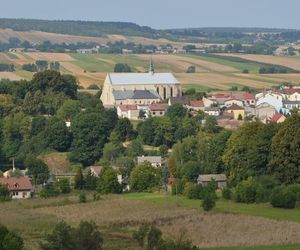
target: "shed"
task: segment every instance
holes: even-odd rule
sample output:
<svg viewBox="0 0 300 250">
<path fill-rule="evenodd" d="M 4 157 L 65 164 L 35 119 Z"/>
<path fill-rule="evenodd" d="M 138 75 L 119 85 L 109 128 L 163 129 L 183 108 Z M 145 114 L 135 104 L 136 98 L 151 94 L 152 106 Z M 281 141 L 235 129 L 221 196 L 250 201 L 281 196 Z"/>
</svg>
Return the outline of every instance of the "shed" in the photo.
<svg viewBox="0 0 300 250">
<path fill-rule="evenodd" d="M 217 184 L 218 189 L 224 189 L 222 188 L 226 187 L 227 181 L 226 175 L 224 174 L 210 174 L 206 175 L 199 175 L 197 181 L 197 183 L 203 186 L 206 186 L 210 181 L 215 180 Z"/>
</svg>

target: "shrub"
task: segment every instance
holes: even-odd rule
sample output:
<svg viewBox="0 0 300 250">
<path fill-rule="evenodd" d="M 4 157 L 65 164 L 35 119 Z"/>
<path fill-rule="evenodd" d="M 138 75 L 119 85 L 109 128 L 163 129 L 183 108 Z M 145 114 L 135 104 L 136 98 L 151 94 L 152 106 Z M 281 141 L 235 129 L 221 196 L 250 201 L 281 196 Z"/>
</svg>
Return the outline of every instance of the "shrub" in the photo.
<svg viewBox="0 0 300 250">
<path fill-rule="evenodd" d="M 81 192 L 79 195 L 79 203 L 85 203 L 87 199 L 86 200 L 86 196 L 85 193 Z"/>
<path fill-rule="evenodd" d="M 226 187 L 222 190 L 222 197 L 227 200 L 230 200 L 232 195 L 232 192 L 230 188 Z"/>
<path fill-rule="evenodd" d="M 242 72 L 242 73 L 247 74 L 249 73 L 249 70 L 248 69 L 244 69 Z"/>
<path fill-rule="evenodd" d="M 51 185 L 50 183 L 45 185 L 40 193 L 40 196 L 44 198 L 54 197 L 58 195 L 59 194 L 59 190 L 52 184 Z"/>
<path fill-rule="evenodd" d="M 7 187 L 3 185 L 0 185 L 0 201 L 9 201 L 11 199 L 10 194 L 10 193 Z"/>
<path fill-rule="evenodd" d="M 185 184 L 184 190 L 183 192 L 184 196 L 185 196 L 189 199 L 199 199 L 201 198 L 201 194 L 203 189 L 201 185 L 195 184 L 189 182 Z"/>
<path fill-rule="evenodd" d="M 277 187 L 279 188 L 275 188 L 271 197 L 271 203 L 273 207 L 284 208 L 290 209 L 295 208 L 296 204 L 296 195 L 291 191 L 287 189 L 289 188 L 283 187 Z"/>
<path fill-rule="evenodd" d="M 70 193 L 71 191 L 70 183 L 68 178 L 61 178 L 61 180 L 60 178 L 56 184 L 57 187 L 60 192 L 66 194 L 66 193 Z"/>
<path fill-rule="evenodd" d="M 175 184 L 172 185 L 172 195 L 181 194 L 183 194 L 185 186 L 185 182 L 186 183 L 184 180 L 180 179 L 176 180 Z"/>
<path fill-rule="evenodd" d="M 287 190 L 293 192 L 296 196 L 297 201 L 300 201 L 300 184 L 292 184 L 293 185 L 289 185 L 287 188 Z"/>
<path fill-rule="evenodd" d="M 94 84 L 91 85 L 87 87 L 89 88 L 86 89 L 93 90 L 99 90 L 100 89 L 98 85 Z"/>
<path fill-rule="evenodd" d="M 203 198 L 202 205 L 202 206 L 205 211 L 209 211 L 211 210 L 215 207 L 216 203 L 216 198 L 214 194 L 212 193 L 206 193 Z"/>
<path fill-rule="evenodd" d="M 249 203 L 254 203 L 256 198 L 256 188 L 255 183 L 252 177 L 249 177 L 248 179 L 241 182 L 237 185 L 235 192 L 234 199 L 236 202 Z"/>
</svg>

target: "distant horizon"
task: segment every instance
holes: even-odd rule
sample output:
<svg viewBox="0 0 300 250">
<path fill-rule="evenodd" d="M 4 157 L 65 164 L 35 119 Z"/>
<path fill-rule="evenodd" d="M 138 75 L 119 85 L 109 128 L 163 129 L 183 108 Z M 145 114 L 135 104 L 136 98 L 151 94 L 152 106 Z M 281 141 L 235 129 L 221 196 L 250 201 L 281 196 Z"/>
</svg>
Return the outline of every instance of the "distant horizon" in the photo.
<svg viewBox="0 0 300 250">
<path fill-rule="evenodd" d="M 74 19 L 55 19 L 35 18 L 27 18 L 22 17 L 18 18 L 12 17 L 0 17 L 0 20 L 3 19 L 28 20 L 35 20 L 40 21 L 38 20 L 45 21 L 56 21 L 69 22 L 67 21 L 74 22 L 93 22 L 114 23 L 128 23 L 137 25 L 143 27 L 148 27 L 157 30 L 163 30 L 184 29 L 211 29 L 217 28 L 222 29 L 231 29 L 229 28 L 236 29 L 266 29 L 273 30 L 271 29 L 284 30 L 300 30 L 300 27 L 299 29 L 295 28 L 287 28 L 275 27 L 255 26 L 213 26 L 187 27 L 183 27 L 163 28 L 156 28 L 149 25 L 142 25 L 138 23 L 129 21 L 120 21 L 100 20 L 94 20 Z"/>
<path fill-rule="evenodd" d="M 300 1 L 296 0 L 285 0 L 283 8 L 280 0 L 209 0 L 211 1 L 203 0 L 153 0 L 149 1 L 133 0 L 62 0 L 43 1 L 37 0 L 23 1 L 25 0 L 11 0 L 1 2 L 0 17 L 5 18 L 16 18 L 52 20 L 72 20 L 124 22 L 134 23 L 144 26 L 148 26 L 157 29 L 163 29 L 203 27 L 249 27 L 287 29 L 300 29 L 299 15 Z"/>
</svg>

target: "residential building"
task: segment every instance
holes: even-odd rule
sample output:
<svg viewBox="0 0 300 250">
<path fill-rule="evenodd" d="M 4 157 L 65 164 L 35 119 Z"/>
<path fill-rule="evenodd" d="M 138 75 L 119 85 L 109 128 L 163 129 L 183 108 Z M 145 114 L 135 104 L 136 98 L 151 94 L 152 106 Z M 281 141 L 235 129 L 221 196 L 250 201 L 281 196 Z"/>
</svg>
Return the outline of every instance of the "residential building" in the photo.
<svg viewBox="0 0 300 250">
<path fill-rule="evenodd" d="M 165 104 L 162 103 L 158 104 L 152 104 L 147 107 L 148 113 L 148 118 L 151 114 L 152 117 L 159 117 L 164 116 L 168 107 L 168 104 Z"/>
<path fill-rule="evenodd" d="M 139 117 L 140 110 L 138 109 L 137 105 L 118 105 L 117 107 L 117 111 L 118 117 L 123 118 L 127 118 L 131 120 L 137 120 Z"/>
<path fill-rule="evenodd" d="M 177 97 L 170 97 L 168 101 L 168 105 L 170 106 L 176 104 L 180 104 L 184 106 L 188 106 L 190 103 L 189 97 L 188 99 L 186 96 L 179 96 Z"/>
<path fill-rule="evenodd" d="M 147 161 L 148 162 L 150 162 L 153 167 L 161 167 L 163 162 L 161 156 L 141 156 L 137 157 L 137 163 L 139 164 L 143 163 Z"/>
<path fill-rule="evenodd" d="M 295 101 L 288 100 L 284 100 L 283 103 L 283 110 L 287 109 L 288 110 L 296 109 L 300 109 L 300 100 L 293 100 Z"/>
<path fill-rule="evenodd" d="M 286 119 L 286 118 L 283 114 L 279 113 L 276 113 L 270 120 L 270 122 L 279 123 L 281 123 L 285 121 Z"/>
<path fill-rule="evenodd" d="M 257 98 L 256 105 L 257 107 L 262 104 L 265 103 L 266 103 L 274 107 L 278 113 L 283 107 L 284 96 L 280 93 L 274 92 L 269 92 L 267 93 L 261 93 L 256 95 L 256 100 Z"/>
<path fill-rule="evenodd" d="M 209 174 L 207 175 L 199 175 L 197 181 L 198 184 L 204 186 L 205 186 L 210 182 L 213 180 L 216 181 L 218 189 L 222 189 L 226 187 L 227 183 L 227 179 L 225 174 Z"/>
<path fill-rule="evenodd" d="M 31 180 L 27 177 L 12 177 L 8 178 L 0 178 L 0 184 L 1 184 L 7 187 L 10 193 L 12 199 L 23 199 L 30 198 L 33 191 L 33 186 L 32 188 Z"/>
<path fill-rule="evenodd" d="M 244 106 L 244 102 L 242 100 L 238 99 L 230 99 L 226 101 L 225 100 L 224 105 L 227 107 L 229 107 L 233 105 L 234 104 L 235 104 L 242 107 Z"/>
<path fill-rule="evenodd" d="M 204 106 L 204 102 L 201 100 L 191 100 L 188 106 L 187 107 L 192 110 L 195 111 L 204 111 L 205 107 Z"/>
<path fill-rule="evenodd" d="M 96 177 L 99 177 L 101 172 L 103 168 L 102 166 L 92 166 L 89 168 L 91 172 L 91 176 L 92 175 Z"/>
<path fill-rule="evenodd" d="M 212 116 L 219 116 L 220 114 L 220 108 L 216 107 L 205 107 L 204 112 L 209 115 Z"/>
<path fill-rule="evenodd" d="M 256 107 L 256 117 L 257 117 L 261 120 L 268 118 L 269 118 L 273 117 L 276 113 L 277 112 L 276 108 L 268 103 L 262 103 L 257 106 Z"/>
<path fill-rule="evenodd" d="M 244 107 L 242 107 L 236 104 L 234 104 L 226 108 L 225 112 L 228 113 L 232 114 L 234 119 L 236 120 L 240 120 L 245 118 L 246 115 Z"/>
</svg>

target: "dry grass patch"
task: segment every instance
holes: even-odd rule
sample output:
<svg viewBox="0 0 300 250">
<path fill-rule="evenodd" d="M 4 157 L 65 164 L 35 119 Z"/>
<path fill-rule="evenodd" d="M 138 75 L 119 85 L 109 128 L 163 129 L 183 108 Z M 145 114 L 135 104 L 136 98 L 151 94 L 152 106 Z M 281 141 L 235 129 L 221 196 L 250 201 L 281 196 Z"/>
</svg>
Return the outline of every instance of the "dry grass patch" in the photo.
<svg viewBox="0 0 300 250">
<path fill-rule="evenodd" d="M 13 81 L 17 80 L 15 81 L 20 80 L 25 78 L 19 76 L 12 72 L 0 72 L 0 79 L 8 79 Z"/>
<path fill-rule="evenodd" d="M 35 60 L 39 60 L 56 61 L 62 62 L 65 61 L 75 61 L 75 59 L 73 57 L 66 53 L 56 53 L 38 52 L 28 52 L 24 54 L 27 55 L 34 59 Z"/>
<path fill-rule="evenodd" d="M 68 161 L 67 155 L 66 153 L 62 153 L 54 152 L 55 153 L 51 153 L 43 155 L 40 156 L 41 160 L 43 160 L 48 167 L 50 171 L 50 172 L 57 173 L 64 173 L 68 172 L 70 164 L 69 159 Z"/>
</svg>

